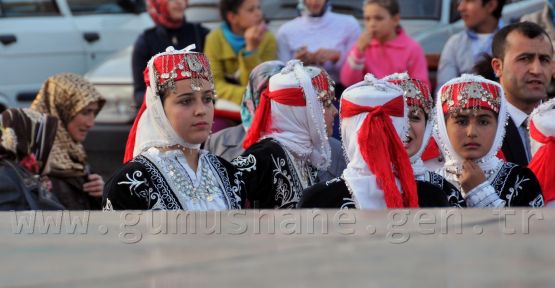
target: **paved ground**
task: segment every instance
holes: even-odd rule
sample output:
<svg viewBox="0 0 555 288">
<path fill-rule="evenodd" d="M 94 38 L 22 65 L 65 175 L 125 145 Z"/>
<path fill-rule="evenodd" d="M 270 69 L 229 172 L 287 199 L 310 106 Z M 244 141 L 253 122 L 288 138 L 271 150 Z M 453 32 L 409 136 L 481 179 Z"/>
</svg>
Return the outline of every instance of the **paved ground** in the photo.
<svg viewBox="0 0 555 288">
<path fill-rule="evenodd" d="M 555 210 L 469 210 L 460 210 L 400 210 L 369 212 L 344 212 L 331 210 L 317 213 L 310 211 L 251 211 L 201 214 L 132 212 L 88 213 L 87 225 L 68 230 L 69 217 L 83 216 L 87 212 L 45 213 L 0 213 L 0 254 L 4 260 L 0 274 L 0 286 L 7 287 L 331 287 L 554 287 L 555 243 Z M 47 217 L 61 218 L 61 228 L 46 230 L 42 224 Z M 35 215 L 35 227 L 16 223 Z"/>
</svg>

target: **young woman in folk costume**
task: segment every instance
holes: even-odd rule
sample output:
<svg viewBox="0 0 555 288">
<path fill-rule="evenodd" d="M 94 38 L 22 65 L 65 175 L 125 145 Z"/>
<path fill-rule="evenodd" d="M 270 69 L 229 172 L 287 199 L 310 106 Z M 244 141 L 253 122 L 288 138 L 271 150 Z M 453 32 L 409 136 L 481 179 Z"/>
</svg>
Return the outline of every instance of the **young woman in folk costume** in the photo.
<svg viewBox="0 0 555 288">
<path fill-rule="evenodd" d="M 417 187 L 408 156 L 404 149 L 401 139 L 402 135 L 406 135 L 408 121 L 407 116 L 407 110 L 403 97 L 403 91 L 398 87 L 386 81 L 376 79 L 372 74 L 367 74 L 363 81 L 347 88 L 341 98 L 340 114 L 343 145 L 348 159 L 347 167 L 342 176 L 329 181 L 320 183 L 304 191 L 301 202 L 299 206 L 303 208 L 334 208 L 338 207 L 345 208 L 373 209 L 392 208 L 411 208 L 418 207 L 418 200 Z"/>
<path fill-rule="evenodd" d="M 408 137 L 404 143 L 417 182 L 425 182 L 438 187 L 442 190 L 442 195 L 448 202 L 449 206 L 460 207 L 465 204 L 459 203 L 458 193 L 458 189 L 447 181 L 441 176 L 428 170 L 423 163 L 422 156 L 428 144 L 431 137 L 433 125 L 433 102 L 428 85 L 422 81 L 412 78 L 406 73 L 395 73 L 383 79 L 399 86 L 405 92 L 404 95 L 409 111 L 408 119 L 409 123 Z M 442 196 L 434 193 L 438 189 L 419 189 L 419 203 L 421 207 L 427 207 L 442 206 Z"/>
<path fill-rule="evenodd" d="M 436 171 L 459 189 L 458 202 L 464 204 L 468 207 L 500 207 L 525 206 L 538 207 L 543 206 L 543 199 L 540 186 L 536 178 L 530 169 L 506 162 L 497 157 L 497 153 L 501 147 L 504 138 L 507 115 L 506 100 L 501 86 L 497 83 L 475 75 L 463 74 L 462 76 L 451 80 L 440 88 L 436 102 L 435 133 L 435 138 L 446 159 L 445 166 Z"/>
<path fill-rule="evenodd" d="M 226 161 L 200 149 L 200 145 L 206 140 L 210 132 L 213 119 L 215 97 L 213 79 L 208 61 L 204 54 L 189 52 L 190 47 L 176 51 L 170 46 L 166 52 L 156 55 L 149 61 L 145 74 L 145 81 L 147 88 L 145 110 L 140 112 L 130 134 L 127 149 L 132 149 L 134 158 L 115 173 L 106 185 L 104 203 L 105 209 L 156 209 L 171 210 L 180 209 L 196 211 L 238 209 L 243 208 L 245 195 L 239 172 Z"/>
<path fill-rule="evenodd" d="M 532 152 L 533 156 L 528 166 L 529 169 L 533 171 L 537 178 L 543 191 L 544 199 L 546 207 L 555 207 L 555 99 L 551 99 L 537 107 L 531 114 L 529 126 Z"/>
<path fill-rule="evenodd" d="M 304 67 L 299 60 L 290 60 L 281 72 L 271 77 L 268 89 L 262 93 L 261 99 L 251 126 L 244 141 L 245 152 L 231 162 L 243 172 L 248 189 L 248 199 L 252 208 L 295 208 L 302 194 L 302 190 L 317 183 L 316 170 L 326 170 L 330 164 L 331 153 L 327 135 L 337 110 L 332 104 L 334 93 L 332 82 L 323 69 L 312 67 Z"/>
</svg>

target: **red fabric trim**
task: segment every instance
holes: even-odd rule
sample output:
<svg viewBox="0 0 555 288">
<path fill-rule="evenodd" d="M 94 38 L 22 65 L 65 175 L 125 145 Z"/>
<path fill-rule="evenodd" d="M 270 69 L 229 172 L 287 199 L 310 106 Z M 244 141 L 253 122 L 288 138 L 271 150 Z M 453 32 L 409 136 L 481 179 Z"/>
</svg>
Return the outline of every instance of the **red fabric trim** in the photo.
<svg viewBox="0 0 555 288">
<path fill-rule="evenodd" d="M 345 118 L 351 117 L 368 111 L 368 113 L 358 133 L 358 142 L 362 156 L 369 168 L 376 176 L 378 185 L 384 192 L 385 201 L 388 208 L 414 208 L 418 207 L 418 198 L 415 180 L 409 158 L 398 136 L 390 116 L 402 117 L 404 114 L 403 96 L 400 96 L 380 106 L 374 107 L 360 106 L 342 98 L 340 117 Z M 395 182 L 395 172 L 396 172 L 401 183 L 403 194 L 398 188 Z M 394 172 L 392 168 L 392 163 L 395 170 Z"/>
<path fill-rule="evenodd" d="M 533 171 L 539 182 L 541 187 L 545 203 L 555 200 L 555 136 L 546 136 L 536 128 L 532 120 L 530 123 L 530 136 L 540 143 L 545 144 L 537 150 L 529 164 L 528 168 Z"/>
<path fill-rule="evenodd" d="M 555 142 L 555 137 L 553 136 L 546 136 L 540 131 L 536 128 L 534 123 L 535 122 L 531 121 L 529 127 L 530 133 L 530 137 L 531 137 L 538 142 L 543 144 L 547 144 Z"/>
<path fill-rule="evenodd" d="M 445 102 L 442 102 L 442 109 L 444 113 L 447 113 L 451 107 L 455 107 L 461 109 L 468 109 L 473 107 L 477 107 L 489 109 L 494 111 L 498 111 L 500 107 L 493 107 L 487 102 L 480 99 L 469 99 L 464 107 L 461 107 L 459 101 L 460 94 L 464 91 L 466 86 L 476 84 L 480 84 L 482 88 L 490 93 L 495 99 L 499 99 L 500 92 L 497 86 L 489 83 L 465 82 L 460 83 L 455 83 L 444 87 L 441 91 L 440 95 L 444 95 L 446 93 L 451 89 L 451 93 L 448 95 L 446 95 L 449 100 L 453 101 L 453 105 L 449 105 Z"/>
<path fill-rule="evenodd" d="M 204 68 L 199 71 L 195 71 L 189 67 L 189 61 L 184 61 L 183 64 L 183 69 L 177 69 L 175 77 L 171 77 L 175 82 L 184 79 L 203 79 L 209 82 L 213 82 L 211 78 L 210 70 L 209 62 L 206 56 L 201 53 L 177 53 L 179 54 L 162 55 L 155 58 L 153 64 L 157 74 L 156 84 L 159 86 L 165 84 L 169 79 L 162 78 L 163 74 L 172 72 L 172 71 L 185 57 L 200 62 Z M 150 73 L 148 65 L 143 72 L 143 76 L 146 87 L 150 87 Z M 185 71 L 186 73 L 181 73 Z"/>
<path fill-rule="evenodd" d="M 502 150 L 500 149 L 499 149 L 496 155 L 496 157 L 506 162 L 506 158 Z"/>
<path fill-rule="evenodd" d="M 441 154 L 438 146 L 437 143 L 433 137 L 431 137 L 426 148 L 425 149 L 421 157 L 422 161 L 427 161 L 433 159 L 438 158 Z"/>
<path fill-rule="evenodd" d="M 214 114 L 215 117 L 224 118 L 239 122 L 241 121 L 241 117 L 240 112 L 231 111 L 218 109 L 215 109 Z"/>
<path fill-rule="evenodd" d="M 404 97 L 400 96 L 393 99 L 381 106 L 372 107 L 366 106 L 361 106 L 353 103 L 345 99 L 342 99 L 340 115 L 341 118 L 346 118 L 354 116 L 366 112 L 371 113 L 368 115 L 376 116 L 382 112 L 388 115 L 398 117 L 404 117 L 404 111 L 403 98 Z M 345 104 L 345 106 L 342 105 Z"/>
<path fill-rule="evenodd" d="M 142 104 L 137 114 L 132 127 L 130 131 L 129 132 L 125 150 L 123 162 L 124 164 L 133 159 L 133 152 L 135 144 L 136 134 L 139 120 L 146 109 L 146 93 Z"/>
<path fill-rule="evenodd" d="M 246 149 L 257 142 L 261 137 L 263 132 L 268 131 L 271 126 L 271 100 L 284 105 L 293 106 L 306 106 L 306 102 L 304 98 L 304 94 L 302 88 L 289 88 L 270 92 L 268 87 L 261 94 L 260 102 L 256 110 L 252 125 L 249 129 L 242 146 Z"/>
</svg>

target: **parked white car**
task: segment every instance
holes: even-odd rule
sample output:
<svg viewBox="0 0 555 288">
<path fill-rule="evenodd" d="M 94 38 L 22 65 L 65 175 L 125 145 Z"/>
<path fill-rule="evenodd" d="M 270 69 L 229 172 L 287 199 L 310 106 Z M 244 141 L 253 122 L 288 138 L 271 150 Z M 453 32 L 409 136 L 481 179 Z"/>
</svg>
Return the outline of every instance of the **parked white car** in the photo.
<svg viewBox="0 0 555 288">
<path fill-rule="evenodd" d="M 33 100 L 42 83 L 50 76 L 57 73 L 68 72 L 83 74 L 102 63 L 112 55 L 130 45 L 145 28 L 153 25 L 149 16 L 144 12 L 144 0 L 0 0 L 0 76 L 0 108 L 26 106 Z"/>
<path fill-rule="evenodd" d="M 409 34 L 420 43 L 427 54 L 439 54 L 449 37 L 463 29 L 464 25 L 457 12 L 457 0 L 400 0 L 402 25 Z M 131 66 L 131 59 L 132 47 L 128 47 L 101 65 L 86 74 L 86 78 L 95 84 L 98 89 L 108 100 L 104 108 L 96 119 L 100 123 L 128 123 L 133 120 L 136 108 L 134 107 Z M 296 8 L 297 0 L 263 0 L 263 10 L 270 21 L 269 26 L 270 31 L 276 33 L 280 25 L 298 15 Z M 186 15 L 189 21 L 202 22 L 207 28 L 213 28 L 220 24 L 220 19 L 217 6 L 218 0 L 190 0 Z M 517 22 L 522 15 L 542 9 L 545 0 L 509 0 L 503 10 L 503 20 L 507 23 Z M 362 13 L 361 0 L 331 0 L 334 11 L 353 15 L 362 22 Z M 218 99 L 216 109 L 239 111 L 239 107 L 235 104 Z"/>
</svg>

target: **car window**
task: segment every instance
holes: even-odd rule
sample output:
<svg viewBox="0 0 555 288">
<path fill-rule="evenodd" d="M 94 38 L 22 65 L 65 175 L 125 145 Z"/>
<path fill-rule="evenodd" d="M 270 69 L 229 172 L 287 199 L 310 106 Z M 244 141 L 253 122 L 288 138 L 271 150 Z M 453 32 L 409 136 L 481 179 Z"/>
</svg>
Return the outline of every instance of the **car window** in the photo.
<svg viewBox="0 0 555 288">
<path fill-rule="evenodd" d="M 0 0 L 0 17 L 20 17 L 43 16 L 54 16 L 61 15 L 56 3 L 55 4 L 55 0 Z"/>
<path fill-rule="evenodd" d="M 459 1 L 457 0 L 455 1 L 451 1 L 450 14 L 449 13 L 450 17 L 450 23 L 453 23 L 461 19 L 461 16 L 458 10 Z"/>
<path fill-rule="evenodd" d="M 401 9 L 401 19 L 421 19 L 438 20 L 441 18 L 442 0 L 421 0 L 417 1 L 411 0 L 400 0 L 399 2 Z"/>
<path fill-rule="evenodd" d="M 113 14 L 136 13 L 145 12 L 145 6 L 143 0 L 77 0 L 68 0 L 67 2 L 71 11 L 73 15 L 105 14 Z"/>
</svg>

